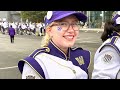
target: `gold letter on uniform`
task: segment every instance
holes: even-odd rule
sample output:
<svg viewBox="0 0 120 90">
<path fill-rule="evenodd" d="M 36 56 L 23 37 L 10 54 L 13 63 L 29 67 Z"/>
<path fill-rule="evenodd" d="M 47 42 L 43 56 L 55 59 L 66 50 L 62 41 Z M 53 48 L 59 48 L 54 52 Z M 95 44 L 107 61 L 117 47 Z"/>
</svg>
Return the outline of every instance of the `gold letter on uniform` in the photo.
<svg viewBox="0 0 120 90">
<path fill-rule="evenodd" d="M 80 57 L 75 58 L 80 65 L 83 65 L 84 64 L 84 60 L 82 56 L 78 56 Z"/>
</svg>

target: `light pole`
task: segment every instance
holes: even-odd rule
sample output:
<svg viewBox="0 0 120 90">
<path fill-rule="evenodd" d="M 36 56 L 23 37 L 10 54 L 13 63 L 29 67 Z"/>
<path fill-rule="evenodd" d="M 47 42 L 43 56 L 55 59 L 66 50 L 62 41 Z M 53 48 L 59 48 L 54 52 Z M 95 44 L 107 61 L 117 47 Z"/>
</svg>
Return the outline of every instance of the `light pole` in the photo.
<svg viewBox="0 0 120 90">
<path fill-rule="evenodd" d="M 87 12 L 88 21 L 87 19 L 88 24 L 89 29 L 90 27 L 90 11 L 87 11 Z"/>
</svg>

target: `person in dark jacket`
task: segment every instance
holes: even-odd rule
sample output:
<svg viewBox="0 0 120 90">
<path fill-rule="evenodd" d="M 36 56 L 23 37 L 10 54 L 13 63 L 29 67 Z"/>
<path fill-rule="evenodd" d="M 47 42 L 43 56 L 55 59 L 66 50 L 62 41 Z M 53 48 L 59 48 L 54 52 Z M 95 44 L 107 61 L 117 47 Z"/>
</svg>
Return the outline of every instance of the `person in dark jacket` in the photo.
<svg viewBox="0 0 120 90">
<path fill-rule="evenodd" d="M 11 24 L 10 27 L 8 31 L 10 38 L 11 43 L 14 43 L 14 40 L 15 30 L 12 26 Z"/>
</svg>

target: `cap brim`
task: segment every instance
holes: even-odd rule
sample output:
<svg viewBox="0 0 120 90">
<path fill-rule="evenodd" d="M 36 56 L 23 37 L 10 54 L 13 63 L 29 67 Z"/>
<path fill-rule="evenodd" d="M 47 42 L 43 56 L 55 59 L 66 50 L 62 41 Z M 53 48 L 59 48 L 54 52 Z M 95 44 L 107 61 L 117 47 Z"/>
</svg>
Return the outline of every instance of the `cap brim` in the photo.
<svg viewBox="0 0 120 90">
<path fill-rule="evenodd" d="M 72 12 L 68 13 L 65 13 L 61 15 L 54 19 L 56 20 L 53 21 L 61 19 L 70 15 L 75 15 L 78 19 L 79 21 L 86 22 L 87 20 L 87 16 L 80 12 Z"/>
</svg>

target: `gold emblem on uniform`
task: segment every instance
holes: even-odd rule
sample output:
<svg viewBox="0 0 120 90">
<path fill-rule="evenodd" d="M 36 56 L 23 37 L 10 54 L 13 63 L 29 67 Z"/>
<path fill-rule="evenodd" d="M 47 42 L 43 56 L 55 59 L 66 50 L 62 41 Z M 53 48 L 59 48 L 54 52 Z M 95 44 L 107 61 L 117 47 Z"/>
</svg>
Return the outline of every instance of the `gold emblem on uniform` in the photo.
<svg viewBox="0 0 120 90">
<path fill-rule="evenodd" d="M 25 77 L 27 78 L 25 79 L 35 79 L 35 76 L 31 75 L 29 75 Z"/>
<path fill-rule="evenodd" d="M 80 65 L 83 65 L 84 64 L 84 60 L 82 56 L 77 57 L 75 58 Z"/>
</svg>

